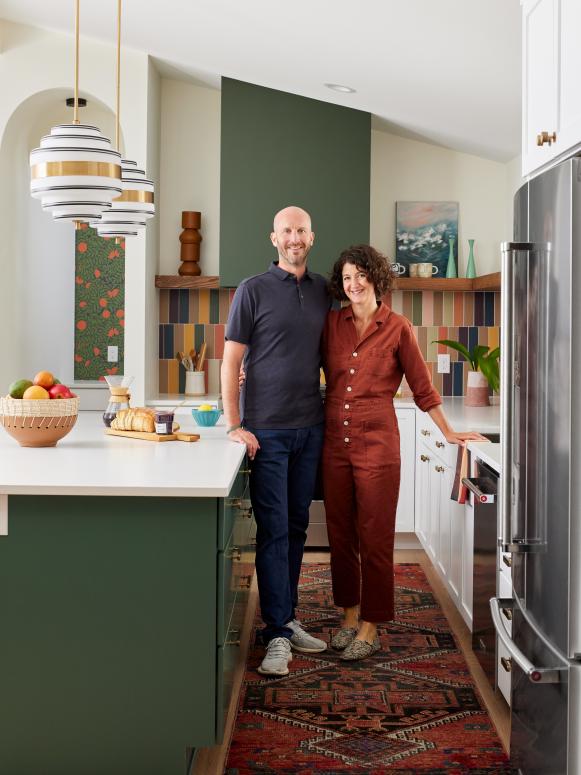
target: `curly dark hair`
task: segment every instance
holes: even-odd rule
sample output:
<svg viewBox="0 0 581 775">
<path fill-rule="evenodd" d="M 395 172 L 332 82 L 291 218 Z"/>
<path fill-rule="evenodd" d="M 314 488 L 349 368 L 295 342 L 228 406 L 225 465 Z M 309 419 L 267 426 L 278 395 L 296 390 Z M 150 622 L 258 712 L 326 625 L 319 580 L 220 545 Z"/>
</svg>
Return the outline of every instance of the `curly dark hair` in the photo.
<svg viewBox="0 0 581 775">
<path fill-rule="evenodd" d="M 374 285 L 376 298 L 380 299 L 392 286 L 394 275 L 388 258 L 369 245 L 362 244 L 350 247 L 342 252 L 334 265 L 329 278 L 329 290 L 332 297 L 342 301 L 348 299 L 343 290 L 342 271 L 345 263 L 351 263 L 366 274 L 368 280 Z"/>
</svg>

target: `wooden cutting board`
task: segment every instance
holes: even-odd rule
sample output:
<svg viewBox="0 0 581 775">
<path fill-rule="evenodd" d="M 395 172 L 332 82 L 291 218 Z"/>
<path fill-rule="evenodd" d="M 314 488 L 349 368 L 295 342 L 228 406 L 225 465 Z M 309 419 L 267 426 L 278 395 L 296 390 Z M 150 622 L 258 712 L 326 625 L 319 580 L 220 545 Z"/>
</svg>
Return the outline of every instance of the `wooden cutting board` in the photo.
<svg viewBox="0 0 581 775">
<path fill-rule="evenodd" d="M 190 442 L 198 441 L 200 438 L 200 434 L 191 434 L 179 432 L 175 432 L 171 434 L 161 434 L 133 431 L 125 431 L 106 428 L 105 433 L 110 435 L 141 439 L 157 442 L 173 441 L 174 440 Z"/>
</svg>

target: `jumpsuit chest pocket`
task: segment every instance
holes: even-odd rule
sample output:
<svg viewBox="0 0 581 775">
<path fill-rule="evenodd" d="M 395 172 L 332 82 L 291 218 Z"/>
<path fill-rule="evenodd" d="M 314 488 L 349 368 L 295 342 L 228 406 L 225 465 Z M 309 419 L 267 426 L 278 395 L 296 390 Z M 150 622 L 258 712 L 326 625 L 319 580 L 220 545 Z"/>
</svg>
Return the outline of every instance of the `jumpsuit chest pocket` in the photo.
<svg viewBox="0 0 581 775">
<path fill-rule="evenodd" d="M 382 376 L 391 375 L 397 367 L 397 355 L 395 346 L 378 346 L 370 348 L 367 358 L 370 373 Z"/>
</svg>

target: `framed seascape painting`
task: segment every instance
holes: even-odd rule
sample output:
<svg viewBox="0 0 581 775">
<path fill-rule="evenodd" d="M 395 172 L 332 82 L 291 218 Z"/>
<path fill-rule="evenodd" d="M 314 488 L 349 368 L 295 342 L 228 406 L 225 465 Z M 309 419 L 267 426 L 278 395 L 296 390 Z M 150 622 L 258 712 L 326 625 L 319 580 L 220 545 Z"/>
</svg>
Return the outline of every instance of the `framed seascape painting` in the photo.
<svg viewBox="0 0 581 775">
<path fill-rule="evenodd" d="M 413 263 L 430 263 L 438 269 L 434 277 L 445 277 L 450 247 L 449 240 L 454 239 L 453 247 L 456 266 L 458 266 L 458 217 L 459 207 L 457 202 L 396 202 L 396 261 L 405 267 L 405 276 L 409 276 L 409 265 Z"/>
</svg>

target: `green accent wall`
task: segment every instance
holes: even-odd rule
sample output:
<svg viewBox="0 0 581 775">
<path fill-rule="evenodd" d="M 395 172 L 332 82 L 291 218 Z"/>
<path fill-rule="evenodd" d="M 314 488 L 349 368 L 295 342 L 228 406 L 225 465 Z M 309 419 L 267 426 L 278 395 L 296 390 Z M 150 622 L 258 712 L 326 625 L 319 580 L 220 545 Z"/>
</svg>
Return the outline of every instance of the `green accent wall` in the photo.
<svg viewBox="0 0 581 775">
<path fill-rule="evenodd" d="M 221 286 L 234 287 L 245 277 L 265 271 L 276 255 L 269 238 L 274 214 L 287 205 L 301 206 L 311 214 L 315 241 L 308 260 L 310 269 L 326 275 L 341 251 L 350 245 L 369 242 L 371 115 L 367 113 L 230 79 L 223 77 L 221 111 L 220 277 Z"/>
<path fill-rule="evenodd" d="M 104 375 L 124 373 L 124 319 L 125 241 L 118 244 L 111 238 L 100 237 L 96 231 L 83 223 L 75 233 L 75 317 L 74 380 L 103 380 Z M 107 345 L 116 345 L 118 349 L 118 362 L 107 362 Z"/>
</svg>

